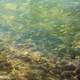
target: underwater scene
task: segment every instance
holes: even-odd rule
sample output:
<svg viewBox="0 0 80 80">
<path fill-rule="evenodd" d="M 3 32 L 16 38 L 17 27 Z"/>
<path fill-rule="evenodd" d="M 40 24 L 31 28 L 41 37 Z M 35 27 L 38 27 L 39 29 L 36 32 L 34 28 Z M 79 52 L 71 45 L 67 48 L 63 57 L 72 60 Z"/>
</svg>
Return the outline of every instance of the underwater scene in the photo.
<svg viewBox="0 0 80 80">
<path fill-rule="evenodd" d="M 0 80 L 80 80 L 80 0 L 0 0 Z"/>
</svg>

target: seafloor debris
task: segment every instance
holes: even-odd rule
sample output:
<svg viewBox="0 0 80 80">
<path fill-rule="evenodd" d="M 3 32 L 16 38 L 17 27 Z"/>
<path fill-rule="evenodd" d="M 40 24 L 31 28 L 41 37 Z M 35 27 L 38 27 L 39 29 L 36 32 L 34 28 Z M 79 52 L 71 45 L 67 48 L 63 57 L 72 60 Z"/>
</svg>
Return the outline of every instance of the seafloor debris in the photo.
<svg viewBox="0 0 80 80">
<path fill-rule="evenodd" d="M 20 54 L 22 55 L 18 55 L 17 54 L 17 52 L 13 53 L 16 54 L 17 56 L 13 58 L 11 59 L 9 55 L 11 55 L 11 53 L 7 54 L 9 53 L 5 54 L 4 52 L 4 54 L 0 54 L 0 80 L 80 80 L 80 66 L 79 59 L 73 59 L 75 60 L 69 59 L 67 60 L 64 56 L 64 58 L 60 60 L 59 57 L 56 57 L 56 61 L 54 57 L 50 58 L 52 57 L 48 57 L 43 55 L 39 53 L 39 54 L 35 52 L 36 53 L 31 52 L 33 53 L 29 53 L 24 55 L 24 53 Z"/>
</svg>

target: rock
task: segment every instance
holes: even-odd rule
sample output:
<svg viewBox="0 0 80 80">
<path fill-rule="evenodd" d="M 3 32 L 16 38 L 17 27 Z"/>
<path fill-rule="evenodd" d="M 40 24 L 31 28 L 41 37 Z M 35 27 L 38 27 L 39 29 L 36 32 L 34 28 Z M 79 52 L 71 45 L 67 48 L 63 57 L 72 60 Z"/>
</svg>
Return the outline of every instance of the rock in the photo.
<svg viewBox="0 0 80 80">
<path fill-rule="evenodd" d="M 69 64 L 65 66 L 64 69 L 68 71 L 74 71 L 76 68 L 76 66 L 72 64 Z"/>
<path fill-rule="evenodd" d="M 78 80 L 80 80 L 80 73 L 77 77 Z"/>
<path fill-rule="evenodd" d="M 1 62 L 0 65 L 0 71 L 5 71 L 10 72 L 12 69 L 12 64 L 8 62 Z"/>
<path fill-rule="evenodd" d="M 65 71 L 61 74 L 61 78 L 64 79 L 71 79 L 72 77 L 72 75 L 70 71 Z"/>
</svg>

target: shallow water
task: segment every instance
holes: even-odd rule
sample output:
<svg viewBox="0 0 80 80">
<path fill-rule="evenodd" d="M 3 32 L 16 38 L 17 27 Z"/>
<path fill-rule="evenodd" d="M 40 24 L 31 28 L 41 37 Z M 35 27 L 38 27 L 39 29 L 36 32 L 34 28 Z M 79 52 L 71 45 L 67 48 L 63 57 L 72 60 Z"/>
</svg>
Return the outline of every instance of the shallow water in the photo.
<svg viewBox="0 0 80 80">
<path fill-rule="evenodd" d="M 80 13 L 80 1 L 78 0 L 74 1 L 76 0 L 0 0 L 0 80 L 66 80 L 79 80 L 80 78 L 80 62 L 79 64 L 80 58 Z"/>
</svg>

